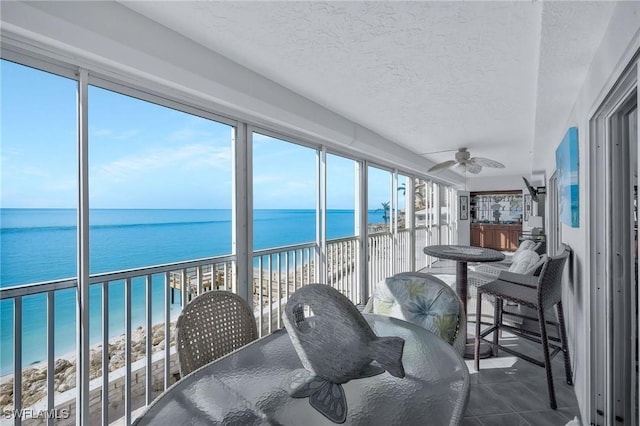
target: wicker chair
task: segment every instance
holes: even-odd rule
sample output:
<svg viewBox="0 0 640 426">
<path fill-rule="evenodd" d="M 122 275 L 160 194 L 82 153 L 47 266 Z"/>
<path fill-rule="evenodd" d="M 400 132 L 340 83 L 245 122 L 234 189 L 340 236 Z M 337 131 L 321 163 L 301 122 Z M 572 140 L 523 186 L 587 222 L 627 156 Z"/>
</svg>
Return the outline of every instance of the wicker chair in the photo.
<svg viewBox="0 0 640 426">
<path fill-rule="evenodd" d="M 479 286 L 486 284 L 497 279 L 501 271 L 494 274 L 484 273 L 477 270 L 468 272 L 468 318 L 475 314 L 475 309 L 476 305 L 479 301 L 477 297 L 477 290 Z M 547 254 L 540 256 L 537 262 L 533 264 L 529 264 L 528 268 L 523 271 L 521 275 L 535 276 L 539 275 L 547 259 Z M 494 305 L 493 298 L 485 297 L 481 302 L 484 309 L 484 316 L 480 319 L 486 322 L 493 323 L 494 317 L 493 318 Z M 522 323 L 522 319 L 514 316 L 510 316 L 509 313 L 521 309 L 515 304 L 511 302 L 504 307 L 503 312 L 508 320 L 514 325 Z M 503 271 L 509 271 L 507 268 Z"/>
<path fill-rule="evenodd" d="M 257 339 L 258 335 L 255 319 L 252 311 L 246 301 L 236 294 L 226 291 L 208 291 L 199 295 L 186 305 L 177 321 L 176 328 L 176 342 L 181 376 L 183 377 L 198 368 L 243 346 Z"/>
<path fill-rule="evenodd" d="M 551 358 L 561 351 L 563 352 L 566 379 L 568 384 L 573 385 L 572 376 L 561 297 L 563 271 L 571 249 L 565 246 L 560 255 L 548 257 L 539 276 L 529 276 L 507 272 L 502 272 L 497 279 L 478 288 L 477 318 L 481 317 L 481 300 L 483 295 L 495 296 L 494 325 L 481 332 L 480 327 L 480 322 L 476 322 L 476 343 L 474 357 L 475 368 L 479 371 L 479 352 L 481 340 L 492 345 L 495 354 L 500 349 L 544 368 L 546 372 L 550 405 L 552 409 L 557 409 L 551 364 Z M 508 347 L 499 344 L 498 338 L 500 330 L 506 330 L 515 335 L 542 345 L 544 359 L 541 361 Z M 539 327 L 539 332 L 522 328 L 516 328 L 503 323 L 503 302 L 513 302 L 525 307 L 532 309 L 537 313 L 536 317 L 528 315 L 509 313 L 513 316 L 520 316 L 527 320 L 536 321 Z M 555 306 L 557 311 L 557 322 L 549 321 L 546 317 L 545 311 Z M 550 336 L 547 331 L 547 325 L 556 325 L 558 337 Z M 485 338 L 489 333 L 493 333 L 492 342 Z"/>
<path fill-rule="evenodd" d="M 525 262 L 533 256 L 539 258 L 545 256 L 545 254 L 540 254 L 533 248 L 537 247 L 535 245 L 530 249 L 524 249 L 516 252 L 507 263 L 507 261 L 492 262 L 484 264 L 474 265 L 469 268 L 473 271 L 490 275 L 498 276 L 500 272 L 504 270 L 511 271 L 520 263 Z"/>
</svg>

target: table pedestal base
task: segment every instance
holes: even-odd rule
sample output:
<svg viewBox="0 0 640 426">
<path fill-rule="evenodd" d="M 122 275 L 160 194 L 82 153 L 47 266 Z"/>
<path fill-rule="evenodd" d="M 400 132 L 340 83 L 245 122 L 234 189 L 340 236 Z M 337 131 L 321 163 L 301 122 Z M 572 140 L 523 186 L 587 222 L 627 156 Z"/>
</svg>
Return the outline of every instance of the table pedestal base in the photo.
<svg viewBox="0 0 640 426">
<path fill-rule="evenodd" d="M 474 359 L 475 337 L 468 336 L 467 340 L 464 357 L 466 359 Z M 484 359 L 492 357 L 493 353 L 491 345 L 481 341 L 480 346 L 480 354 L 479 352 L 480 359 Z"/>
</svg>

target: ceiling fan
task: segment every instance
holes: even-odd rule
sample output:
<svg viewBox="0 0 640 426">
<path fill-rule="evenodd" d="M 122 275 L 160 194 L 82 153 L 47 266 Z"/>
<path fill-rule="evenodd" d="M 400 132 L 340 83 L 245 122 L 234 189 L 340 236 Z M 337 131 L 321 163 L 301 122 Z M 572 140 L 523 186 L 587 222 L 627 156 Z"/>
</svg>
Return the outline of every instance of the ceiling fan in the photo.
<svg viewBox="0 0 640 426">
<path fill-rule="evenodd" d="M 479 174 L 483 167 L 502 168 L 506 167 L 501 163 L 490 159 L 479 157 L 471 157 L 471 154 L 467 150 L 467 148 L 459 148 L 455 155 L 455 160 L 449 160 L 435 165 L 428 170 L 428 172 L 434 172 L 451 168 L 456 165 L 460 168 L 472 174 Z"/>
</svg>

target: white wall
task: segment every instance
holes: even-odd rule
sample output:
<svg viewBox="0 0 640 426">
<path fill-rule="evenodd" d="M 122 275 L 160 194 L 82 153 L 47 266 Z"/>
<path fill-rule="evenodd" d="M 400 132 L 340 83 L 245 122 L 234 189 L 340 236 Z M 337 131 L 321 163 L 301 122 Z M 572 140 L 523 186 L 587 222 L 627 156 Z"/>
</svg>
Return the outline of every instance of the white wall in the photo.
<svg viewBox="0 0 640 426">
<path fill-rule="evenodd" d="M 583 421 L 588 424 L 593 407 L 590 407 L 590 325 L 589 237 L 588 231 L 589 215 L 589 183 L 590 176 L 588 167 L 590 159 L 589 146 L 589 121 L 604 98 L 636 51 L 640 48 L 640 2 L 622 2 L 618 3 L 574 105 L 573 110 L 568 118 L 558 117 L 566 122 L 563 130 L 550 140 L 539 140 L 535 143 L 533 170 L 546 170 L 546 176 L 551 176 L 555 169 L 555 150 L 569 127 L 577 126 L 579 131 L 579 143 L 580 227 L 574 229 L 562 224 L 562 241 L 571 246 L 573 252 L 563 291 L 563 299 L 568 327 L 569 348 L 575 377 L 574 384 Z"/>
<path fill-rule="evenodd" d="M 510 176 L 478 176 L 467 179 L 467 189 L 472 192 L 481 191 L 512 190 L 524 190 L 525 188 L 524 182 L 521 175 L 512 175 Z M 528 178 L 530 176 L 524 176 Z"/>
</svg>

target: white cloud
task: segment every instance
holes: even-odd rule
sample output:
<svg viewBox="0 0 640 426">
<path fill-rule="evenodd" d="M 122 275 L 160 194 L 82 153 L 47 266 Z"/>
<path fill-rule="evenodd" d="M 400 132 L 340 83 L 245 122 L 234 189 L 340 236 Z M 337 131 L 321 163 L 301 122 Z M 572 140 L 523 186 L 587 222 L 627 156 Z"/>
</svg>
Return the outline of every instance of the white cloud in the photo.
<svg viewBox="0 0 640 426">
<path fill-rule="evenodd" d="M 136 136 L 141 132 L 137 129 L 132 129 L 121 131 L 114 131 L 110 129 L 99 129 L 91 131 L 90 136 L 107 138 L 117 140 L 127 140 Z"/>
<path fill-rule="evenodd" d="M 196 139 L 210 139 L 214 138 L 214 134 L 212 132 L 206 131 L 197 130 L 192 127 L 185 127 L 169 134 L 166 139 L 172 142 L 183 142 L 192 141 Z"/>
<path fill-rule="evenodd" d="M 96 177 L 123 181 L 132 180 L 137 176 L 160 170 L 173 170 L 186 168 L 193 170 L 202 166 L 229 169 L 231 165 L 231 149 L 227 147 L 218 147 L 201 144 L 190 145 L 171 148 L 164 147 L 145 151 L 141 153 L 122 157 L 107 164 L 95 166 Z"/>
<path fill-rule="evenodd" d="M 253 142 L 266 141 L 276 141 L 278 140 L 271 137 L 258 133 L 253 132 Z"/>
<path fill-rule="evenodd" d="M 20 172 L 24 175 L 28 176 L 32 176 L 42 178 L 48 178 L 50 177 L 49 173 L 41 168 L 34 166 L 25 166 L 20 169 Z"/>
<path fill-rule="evenodd" d="M 260 175 L 258 176 L 254 175 L 253 179 L 254 185 L 267 184 L 273 183 L 276 182 L 282 182 L 283 179 L 280 177 L 272 175 Z"/>
<path fill-rule="evenodd" d="M 53 179 L 43 183 L 42 188 L 44 191 L 51 192 L 63 192 L 76 191 L 78 186 L 76 179 Z"/>
</svg>

